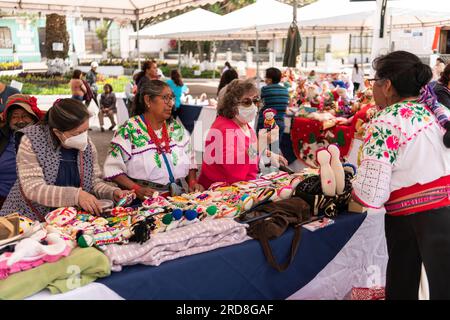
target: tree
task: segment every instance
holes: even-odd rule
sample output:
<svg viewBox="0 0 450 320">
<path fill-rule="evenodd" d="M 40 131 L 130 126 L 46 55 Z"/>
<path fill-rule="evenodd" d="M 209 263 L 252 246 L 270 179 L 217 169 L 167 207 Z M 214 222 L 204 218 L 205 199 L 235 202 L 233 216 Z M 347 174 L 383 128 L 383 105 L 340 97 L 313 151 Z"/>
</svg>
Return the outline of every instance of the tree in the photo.
<svg viewBox="0 0 450 320">
<path fill-rule="evenodd" d="M 64 59 L 68 57 L 69 45 L 69 35 L 67 31 L 66 22 L 66 17 L 61 15 L 53 14 L 48 14 L 46 17 L 46 40 L 45 44 L 46 54 L 48 59 L 54 59 L 59 58 Z M 61 52 L 58 47 L 61 42 L 63 45 Z"/>
<path fill-rule="evenodd" d="M 111 20 L 105 21 L 104 19 L 102 26 L 98 27 L 96 30 L 96 34 L 101 43 L 102 47 L 102 51 L 105 51 L 107 47 L 107 42 L 108 32 L 112 24 L 113 20 Z"/>
</svg>

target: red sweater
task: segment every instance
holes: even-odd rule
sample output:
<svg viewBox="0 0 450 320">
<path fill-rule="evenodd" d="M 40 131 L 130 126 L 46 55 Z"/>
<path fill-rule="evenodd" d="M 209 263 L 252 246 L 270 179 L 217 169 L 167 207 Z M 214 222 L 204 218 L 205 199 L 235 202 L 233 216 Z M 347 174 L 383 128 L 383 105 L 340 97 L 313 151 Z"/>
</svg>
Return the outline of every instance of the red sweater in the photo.
<svg viewBox="0 0 450 320">
<path fill-rule="evenodd" d="M 232 120 L 222 116 L 218 116 L 209 131 L 206 139 L 201 172 L 199 179 L 200 184 L 207 188 L 214 182 L 226 182 L 230 184 L 235 182 L 252 180 L 256 178 L 258 171 L 257 138 L 253 129 L 248 125 L 251 134 L 248 138 L 238 125 Z"/>
</svg>

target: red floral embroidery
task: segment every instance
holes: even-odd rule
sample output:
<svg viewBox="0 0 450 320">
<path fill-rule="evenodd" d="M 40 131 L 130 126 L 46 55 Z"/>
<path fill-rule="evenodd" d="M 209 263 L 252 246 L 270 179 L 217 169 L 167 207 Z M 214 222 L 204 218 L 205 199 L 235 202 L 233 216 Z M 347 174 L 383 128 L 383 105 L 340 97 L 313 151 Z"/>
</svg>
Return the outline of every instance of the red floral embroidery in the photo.
<svg viewBox="0 0 450 320">
<path fill-rule="evenodd" d="M 399 141 L 398 137 L 392 135 L 388 137 L 386 141 L 386 145 L 389 150 L 397 150 L 399 147 Z"/>
<path fill-rule="evenodd" d="M 385 151 L 384 153 L 384 157 L 389 158 L 389 153 Z"/>
<path fill-rule="evenodd" d="M 413 111 L 411 109 L 407 108 L 402 108 L 401 107 L 400 112 L 401 117 L 407 119 L 411 117 L 412 115 L 413 117 Z"/>
</svg>

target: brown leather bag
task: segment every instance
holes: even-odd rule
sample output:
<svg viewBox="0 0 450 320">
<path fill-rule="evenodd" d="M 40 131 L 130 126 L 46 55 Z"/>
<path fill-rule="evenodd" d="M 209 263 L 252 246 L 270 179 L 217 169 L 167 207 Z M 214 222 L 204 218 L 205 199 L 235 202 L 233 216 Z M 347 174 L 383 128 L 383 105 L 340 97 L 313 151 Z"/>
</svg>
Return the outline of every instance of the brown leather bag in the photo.
<svg viewBox="0 0 450 320">
<path fill-rule="evenodd" d="M 247 217 L 241 217 L 240 220 L 244 222 L 248 219 L 249 227 L 247 231 L 249 236 L 260 241 L 262 247 L 265 255 L 270 265 L 280 272 L 287 269 L 294 259 L 300 242 L 301 230 L 301 225 L 311 221 L 311 212 L 310 207 L 302 198 L 292 198 L 288 199 L 266 204 L 259 207 L 253 212 L 247 214 Z M 287 230 L 289 226 L 295 227 L 295 232 L 291 246 L 289 260 L 282 264 L 279 264 L 274 257 L 269 241 L 282 235 Z"/>
</svg>

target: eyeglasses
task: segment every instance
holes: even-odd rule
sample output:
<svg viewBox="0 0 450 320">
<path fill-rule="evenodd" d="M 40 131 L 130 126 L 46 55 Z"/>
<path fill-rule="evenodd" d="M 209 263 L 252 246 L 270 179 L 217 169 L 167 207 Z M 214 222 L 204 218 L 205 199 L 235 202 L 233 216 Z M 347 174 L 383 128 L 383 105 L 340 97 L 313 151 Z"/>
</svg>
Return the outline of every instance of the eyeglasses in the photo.
<svg viewBox="0 0 450 320">
<path fill-rule="evenodd" d="M 253 104 L 258 105 L 260 102 L 261 101 L 259 97 L 256 97 L 252 98 L 246 98 L 241 100 L 240 103 L 241 104 L 246 107 L 250 107 Z"/>
<path fill-rule="evenodd" d="M 166 95 L 160 95 L 160 98 L 161 96 L 163 100 L 166 105 L 169 105 L 170 101 L 171 102 L 173 103 L 175 100 L 175 96 L 170 94 Z"/>
<path fill-rule="evenodd" d="M 370 78 L 372 79 L 367 79 L 371 86 L 372 86 L 374 85 L 376 81 L 383 80 L 380 78 Z"/>
</svg>

